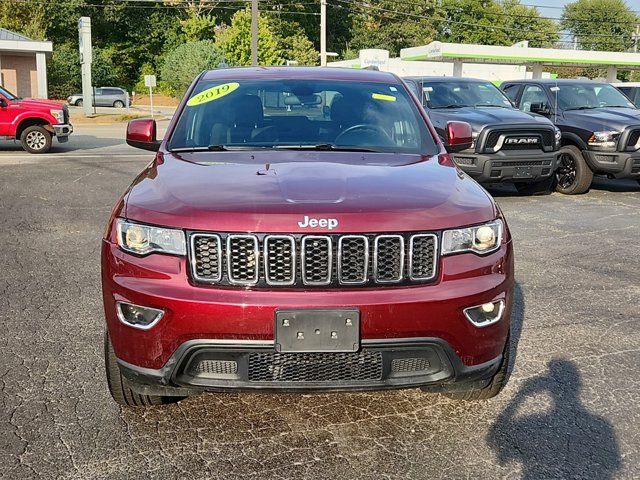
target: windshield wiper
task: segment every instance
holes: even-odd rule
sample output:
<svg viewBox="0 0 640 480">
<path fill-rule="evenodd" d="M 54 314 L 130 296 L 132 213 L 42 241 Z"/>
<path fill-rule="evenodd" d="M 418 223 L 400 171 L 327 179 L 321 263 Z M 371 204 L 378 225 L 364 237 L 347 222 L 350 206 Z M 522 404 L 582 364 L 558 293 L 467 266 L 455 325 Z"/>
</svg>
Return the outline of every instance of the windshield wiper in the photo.
<svg viewBox="0 0 640 480">
<path fill-rule="evenodd" d="M 574 107 L 565 109 L 565 111 L 576 110 L 583 110 L 592 109 L 601 108 L 603 107 L 595 106 L 582 106 L 578 107 Z"/>
<path fill-rule="evenodd" d="M 461 104 L 451 104 L 447 105 L 440 106 L 434 107 L 431 108 L 433 109 L 446 109 L 461 108 L 470 107 L 473 105 Z"/>
<path fill-rule="evenodd" d="M 338 146 L 334 144 L 328 143 L 323 143 L 319 144 L 312 144 L 304 145 L 306 144 L 294 145 L 274 145 L 273 148 L 276 149 L 284 149 L 307 150 L 330 151 L 341 151 L 364 152 L 375 152 L 380 153 L 380 151 L 375 149 L 365 147 L 351 146 Z"/>
<path fill-rule="evenodd" d="M 487 104 L 479 103 L 474 106 L 476 107 L 488 107 L 505 108 L 509 109 L 514 107 L 506 106 L 508 105 L 496 104 Z"/>
</svg>

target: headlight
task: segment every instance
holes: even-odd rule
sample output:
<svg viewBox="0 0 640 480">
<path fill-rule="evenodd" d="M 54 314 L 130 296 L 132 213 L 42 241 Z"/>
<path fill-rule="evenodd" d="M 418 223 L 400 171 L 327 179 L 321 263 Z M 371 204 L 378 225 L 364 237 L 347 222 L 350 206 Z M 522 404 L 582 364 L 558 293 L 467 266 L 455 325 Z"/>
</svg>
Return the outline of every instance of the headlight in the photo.
<svg viewBox="0 0 640 480">
<path fill-rule="evenodd" d="M 119 246 L 125 251 L 139 255 L 146 255 L 154 252 L 178 255 L 186 255 L 186 244 L 184 232 L 181 230 L 164 228 L 132 223 L 119 219 L 117 222 L 117 241 Z"/>
<path fill-rule="evenodd" d="M 497 250 L 500 246 L 502 241 L 503 227 L 503 222 L 498 219 L 491 222 L 476 226 L 452 230 L 443 231 L 441 253 L 444 255 L 463 252 L 472 252 L 480 254 L 485 254 Z"/>
<path fill-rule="evenodd" d="M 559 146 L 561 142 L 561 140 L 562 134 L 560 129 L 556 127 L 555 128 L 555 140 L 556 146 Z"/>
<path fill-rule="evenodd" d="M 593 133 L 588 140 L 588 143 L 590 147 L 605 149 L 615 149 L 617 144 L 618 139 L 621 133 L 617 131 L 601 131 L 599 132 L 593 132 Z"/>
<path fill-rule="evenodd" d="M 64 114 L 63 110 L 59 109 L 51 109 L 50 112 L 51 116 L 55 118 L 58 124 L 60 124 L 64 122 Z"/>
</svg>

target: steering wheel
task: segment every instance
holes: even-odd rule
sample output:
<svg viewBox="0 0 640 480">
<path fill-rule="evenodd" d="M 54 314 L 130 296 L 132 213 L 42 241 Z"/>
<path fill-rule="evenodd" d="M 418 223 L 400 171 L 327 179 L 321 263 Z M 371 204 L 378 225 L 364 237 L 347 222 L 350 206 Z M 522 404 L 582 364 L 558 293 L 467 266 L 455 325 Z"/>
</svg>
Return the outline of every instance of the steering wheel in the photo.
<svg viewBox="0 0 640 480">
<path fill-rule="evenodd" d="M 339 146 L 341 137 L 343 137 L 356 131 L 371 132 L 381 135 L 387 143 L 392 144 L 393 142 L 385 130 L 381 127 L 377 125 L 371 124 L 357 124 L 348 128 L 342 132 L 335 138 L 334 143 Z"/>
</svg>

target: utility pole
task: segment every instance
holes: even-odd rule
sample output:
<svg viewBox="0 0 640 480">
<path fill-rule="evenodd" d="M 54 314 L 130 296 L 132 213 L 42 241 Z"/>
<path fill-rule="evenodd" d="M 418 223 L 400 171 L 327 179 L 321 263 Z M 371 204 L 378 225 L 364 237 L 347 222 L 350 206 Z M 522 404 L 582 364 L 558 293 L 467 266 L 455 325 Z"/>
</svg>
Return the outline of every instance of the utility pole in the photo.
<svg viewBox="0 0 640 480">
<path fill-rule="evenodd" d="M 81 71 L 83 102 L 83 109 L 85 116 L 91 115 L 92 111 L 93 97 L 94 99 L 91 76 L 92 54 L 91 27 L 91 21 L 90 17 L 80 17 L 78 24 Z"/>
<path fill-rule="evenodd" d="M 252 65 L 257 67 L 258 63 L 258 14 L 259 16 L 258 7 L 258 0 L 252 0 L 251 7 L 251 57 Z"/>
<path fill-rule="evenodd" d="M 327 4 L 326 0 L 320 0 L 320 63 L 322 67 L 326 66 L 327 62 L 326 39 L 327 22 L 326 15 L 326 8 Z"/>
<path fill-rule="evenodd" d="M 637 24 L 635 30 L 636 31 L 632 34 L 632 38 L 634 42 L 634 46 L 633 50 L 636 54 L 638 50 L 638 43 L 640 39 L 640 24 Z"/>
</svg>

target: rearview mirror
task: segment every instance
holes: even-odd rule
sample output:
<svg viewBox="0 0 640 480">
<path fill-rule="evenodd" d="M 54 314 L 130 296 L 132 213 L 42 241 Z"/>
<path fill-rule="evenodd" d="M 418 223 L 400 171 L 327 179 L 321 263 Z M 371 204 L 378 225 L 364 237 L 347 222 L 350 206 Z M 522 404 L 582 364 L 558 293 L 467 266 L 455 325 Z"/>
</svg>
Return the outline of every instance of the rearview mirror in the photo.
<svg viewBox="0 0 640 480">
<path fill-rule="evenodd" d="M 533 113 L 537 114 L 546 115 L 550 114 L 550 110 L 548 105 L 542 102 L 538 102 L 540 103 L 532 103 L 530 106 L 530 112 Z"/>
<path fill-rule="evenodd" d="M 130 121 L 127 127 L 126 140 L 127 144 L 133 147 L 151 151 L 158 151 L 160 146 L 161 142 L 156 139 L 157 131 L 156 121 L 152 119 L 136 119 Z"/>
<path fill-rule="evenodd" d="M 448 152 L 459 152 L 470 148 L 473 142 L 472 131 L 471 125 L 465 122 L 455 121 L 451 121 L 447 123 L 446 130 L 446 140 L 447 144 L 446 147 Z"/>
<path fill-rule="evenodd" d="M 8 105 L 7 101 L 3 98 L 0 98 L 0 108 L 6 108 Z"/>
</svg>

